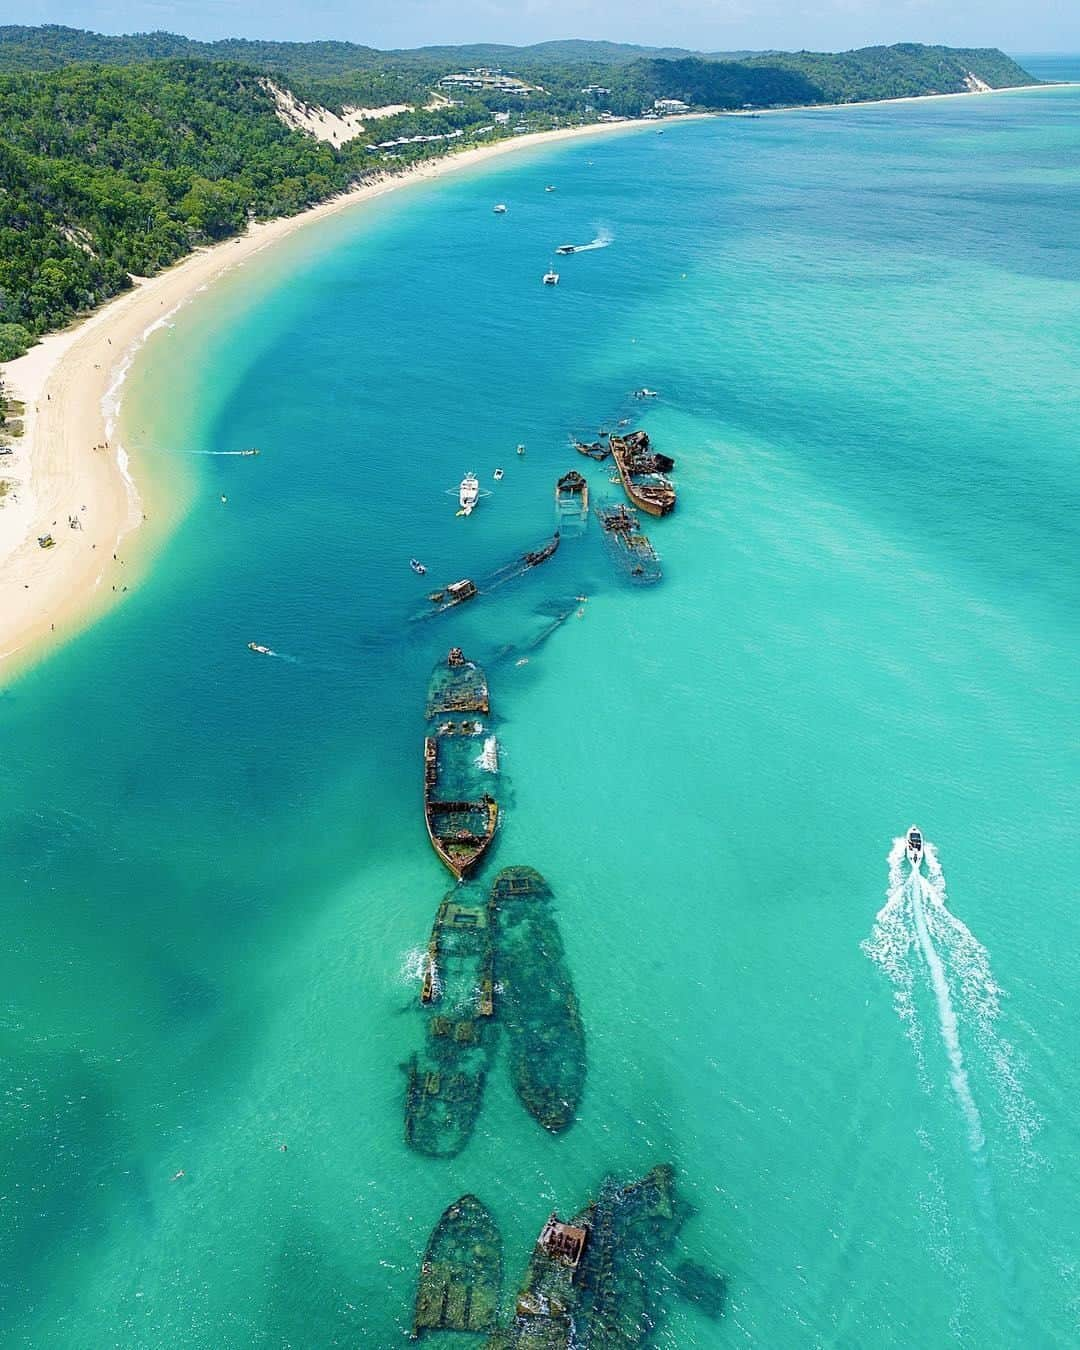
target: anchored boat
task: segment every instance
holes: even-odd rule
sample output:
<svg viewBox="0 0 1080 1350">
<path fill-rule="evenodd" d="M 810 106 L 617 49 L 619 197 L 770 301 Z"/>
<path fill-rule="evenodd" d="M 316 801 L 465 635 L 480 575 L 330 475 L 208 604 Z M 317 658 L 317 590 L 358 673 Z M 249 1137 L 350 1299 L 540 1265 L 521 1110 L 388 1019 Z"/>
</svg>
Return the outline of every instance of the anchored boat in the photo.
<svg viewBox="0 0 1080 1350">
<path fill-rule="evenodd" d="M 676 502 L 676 488 L 665 475 L 675 467 L 670 457 L 653 452 L 646 432 L 638 430 L 623 436 L 611 435 L 609 444 L 624 490 L 631 501 L 642 510 L 654 516 L 664 516 L 674 509 Z"/>
<path fill-rule="evenodd" d="M 459 487 L 459 501 L 460 513 L 468 517 L 475 508 L 480 494 L 479 482 L 475 473 L 469 472 L 464 475 Z"/>
<path fill-rule="evenodd" d="M 493 839 L 498 821 L 498 805 L 482 779 L 486 772 L 476 762 L 491 734 L 483 719 L 490 712 L 486 678 L 481 668 L 465 658 L 460 648 L 452 648 L 445 663 L 437 664 L 429 685 L 427 707 L 428 732 L 424 745 L 424 808 L 428 835 L 438 856 L 459 881 L 475 868 Z"/>
<path fill-rule="evenodd" d="M 501 992 L 501 1015 L 509 1040 L 509 1063 L 515 1089 L 523 1105 L 545 1129 L 558 1134 L 574 1121 L 586 1076 L 585 1036 L 572 979 L 565 958 L 561 934 L 552 912 L 552 891 L 542 875 L 530 867 L 510 867 L 500 872 L 492 885 L 491 903 L 496 925 L 495 946 L 495 976 Z"/>
<path fill-rule="evenodd" d="M 495 1051 L 497 1028 L 494 1023 L 494 955 L 491 904 L 461 904 L 457 891 L 444 899 L 437 912 L 425 957 L 420 1002 L 426 1014 L 425 1046 L 406 1065 L 407 1082 L 405 1098 L 405 1140 L 410 1147 L 427 1156 L 446 1158 L 457 1156 L 469 1141 L 481 1106 L 485 1082 Z"/>
<path fill-rule="evenodd" d="M 641 532 L 638 517 L 622 503 L 600 503 L 596 510 L 606 544 L 620 569 L 636 584 L 651 584 L 661 580 L 662 572 L 659 558 L 648 537 Z"/>
<path fill-rule="evenodd" d="M 424 1330 L 447 1330 L 483 1333 L 495 1330 L 502 1283 L 502 1246 L 499 1231 L 489 1211 L 474 1195 L 465 1194 L 446 1209 L 431 1234 L 423 1256 L 418 1284 L 412 1340 L 418 1339 Z"/>
</svg>

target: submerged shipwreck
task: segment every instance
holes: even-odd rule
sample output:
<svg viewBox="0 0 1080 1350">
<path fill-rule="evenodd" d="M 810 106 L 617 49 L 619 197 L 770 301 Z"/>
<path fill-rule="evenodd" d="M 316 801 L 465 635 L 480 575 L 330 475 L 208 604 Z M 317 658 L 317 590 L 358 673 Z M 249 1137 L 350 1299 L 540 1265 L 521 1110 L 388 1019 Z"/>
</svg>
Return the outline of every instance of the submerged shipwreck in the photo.
<svg viewBox="0 0 1080 1350">
<path fill-rule="evenodd" d="M 555 492 L 556 510 L 561 530 L 571 525 L 577 533 L 583 530 L 586 524 L 589 506 L 589 491 L 587 482 L 583 475 L 573 469 L 557 480 Z"/>
<path fill-rule="evenodd" d="M 583 1090 L 586 1072 L 585 1036 L 572 979 L 566 963 L 562 939 L 551 908 L 552 892 L 546 880 L 531 867 L 509 867 L 500 872 L 492 885 L 491 904 L 495 922 L 495 975 L 500 994 L 500 1015 L 509 1044 L 509 1066 L 515 1089 L 523 1105 L 545 1129 L 557 1134 L 573 1123 Z"/>
<path fill-rule="evenodd" d="M 489 714 L 489 693 L 483 669 L 465 658 L 460 648 L 452 648 L 445 662 L 436 666 L 429 685 L 426 712 L 428 729 L 424 744 L 424 811 L 428 835 L 438 856 L 459 881 L 474 869 L 492 842 L 498 821 L 498 806 L 490 788 L 498 771 L 498 741 L 483 719 Z"/>
<path fill-rule="evenodd" d="M 512 1320 L 486 1342 L 490 1350 L 628 1350 L 649 1344 L 662 1306 L 662 1297 L 668 1290 L 683 1291 L 684 1279 L 669 1275 L 665 1258 L 691 1210 L 676 1194 L 673 1168 L 661 1164 L 637 1181 L 622 1186 L 613 1177 L 603 1181 L 598 1198 L 566 1223 L 553 1213 L 543 1226 L 517 1296 Z M 702 1271 L 697 1266 L 685 1282 L 690 1297 L 700 1292 Z"/>
<path fill-rule="evenodd" d="M 674 459 L 653 451 L 647 433 L 637 429 L 623 436 L 611 435 L 610 449 L 624 489 L 631 502 L 645 512 L 655 516 L 663 516 L 673 511 L 676 503 L 676 489 L 666 475 L 674 468 Z"/>
<path fill-rule="evenodd" d="M 469 906 L 458 903 L 453 894 L 444 899 L 437 912 L 425 959 L 420 1001 L 427 1015 L 424 1051 L 406 1064 L 405 1138 L 408 1145 L 426 1156 L 446 1158 L 457 1156 L 468 1142 L 481 1106 L 486 1078 L 494 1057 L 497 1029 L 494 1020 L 494 949 L 491 905 Z"/>
<path fill-rule="evenodd" d="M 446 1209 L 432 1232 L 423 1256 L 418 1284 L 415 1314 L 411 1339 L 419 1339 L 424 1330 L 448 1330 L 484 1333 L 495 1329 L 502 1284 L 502 1252 L 501 1239 L 495 1222 L 488 1210 L 474 1195 L 465 1194 Z"/>
<path fill-rule="evenodd" d="M 415 620 L 424 620 L 435 616 L 479 595 L 487 594 L 550 559 L 557 552 L 560 542 L 560 534 L 557 530 L 554 535 L 536 548 L 516 557 L 511 561 L 488 575 L 476 581 L 469 578 L 463 578 L 429 594 L 428 599 L 433 607 L 413 616 Z"/>
<path fill-rule="evenodd" d="M 596 511 L 606 545 L 620 569 L 636 584 L 654 584 L 662 578 L 662 571 L 659 558 L 648 537 L 641 532 L 637 515 L 624 504 L 601 503 L 597 506 Z"/>
<path fill-rule="evenodd" d="M 551 910 L 552 891 L 535 869 L 514 866 L 499 873 L 486 900 L 476 887 L 452 891 L 439 905 L 425 955 L 419 1001 L 426 1020 L 424 1049 L 406 1064 L 405 1137 L 409 1146 L 430 1157 L 454 1157 L 465 1147 L 476 1125 L 488 1073 L 494 1060 L 500 1022 L 505 1026 L 509 1043 L 509 1068 L 520 1101 L 544 1128 L 559 1133 L 573 1123 L 584 1086 L 586 1068 L 584 1032 L 560 934 Z"/>
</svg>

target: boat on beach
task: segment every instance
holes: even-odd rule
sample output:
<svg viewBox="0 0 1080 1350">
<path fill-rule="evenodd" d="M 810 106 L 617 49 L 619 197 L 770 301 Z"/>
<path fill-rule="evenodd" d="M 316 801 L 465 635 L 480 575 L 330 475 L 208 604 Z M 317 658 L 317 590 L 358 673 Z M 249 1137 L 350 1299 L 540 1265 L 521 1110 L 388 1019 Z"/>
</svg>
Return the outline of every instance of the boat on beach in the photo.
<svg viewBox="0 0 1080 1350">
<path fill-rule="evenodd" d="M 407 1145 L 425 1156 L 444 1158 L 456 1157 L 468 1143 L 480 1110 L 487 1076 L 492 1064 L 496 1045 L 493 932 L 490 902 L 464 903 L 471 897 L 463 891 L 447 895 L 438 908 L 424 959 L 420 1003 L 425 1019 L 424 1047 L 404 1066 L 407 1078 L 404 1106 L 404 1132 Z"/>
<path fill-rule="evenodd" d="M 498 821 L 498 805 L 475 762 L 492 733 L 483 719 L 490 713 L 487 680 L 481 668 L 465 658 L 460 648 L 452 648 L 446 660 L 436 666 L 429 685 L 426 712 L 428 728 L 424 743 L 424 813 L 428 835 L 436 854 L 458 881 L 473 871 L 493 841 Z"/>
<path fill-rule="evenodd" d="M 653 451 L 647 433 L 642 430 L 628 432 L 625 436 L 612 435 L 609 440 L 610 449 L 625 492 L 634 505 L 652 516 L 664 516 L 673 511 L 676 504 L 676 489 L 666 476 L 674 467 L 674 459 Z"/>
<path fill-rule="evenodd" d="M 509 1041 L 509 1064 L 515 1090 L 524 1107 L 546 1130 L 558 1134 L 575 1120 L 586 1077 L 585 1036 L 572 979 L 565 957 L 561 934 L 553 913 L 551 888 L 541 874 L 531 867 L 512 867 L 501 870 L 491 888 L 491 903 L 495 927 L 495 977 L 500 993 L 500 1017 Z"/>
<path fill-rule="evenodd" d="M 659 558 L 650 540 L 641 531 L 637 515 L 623 503 L 598 503 L 596 514 L 610 552 L 620 569 L 636 584 L 649 584 L 657 582 L 663 577 Z"/>
<path fill-rule="evenodd" d="M 502 1284 L 502 1242 L 495 1220 L 485 1206 L 473 1194 L 466 1194 L 447 1207 L 430 1235 L 421 1264 L 411 1339 L 417 1340 L 425 1330 L 447 1330 L 477 1333 L 491 1332 L 495 1329 Z"/>
</svg>

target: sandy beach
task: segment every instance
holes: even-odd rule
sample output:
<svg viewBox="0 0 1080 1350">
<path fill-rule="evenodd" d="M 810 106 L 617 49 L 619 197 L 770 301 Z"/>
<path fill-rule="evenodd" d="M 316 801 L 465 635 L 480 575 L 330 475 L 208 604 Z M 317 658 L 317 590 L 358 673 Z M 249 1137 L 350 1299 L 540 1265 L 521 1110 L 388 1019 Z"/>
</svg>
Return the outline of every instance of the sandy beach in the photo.
<svg viewBox="0 0 1080 1350">
<path fill-rule="evenodd" d="M 0 459 L 0 476 L 12 486 L 0 503 L 0 686 L 8 682 L 32 661 L 81 630 L 136 586 L 146 550 L 136 546 L 140 528 L 151 514 L 162 533 L 170 502 L 153 500 L 146 465 L 129 463 L 117 430 L 120 391 L 129 366 L 150 333 L 216 279 L 269 246 L 320 219 L 398 189 L 542 143 L 649 128 L 650 123 L 626 121 L 536 133 L 461 152 L 359 186 L 298 215 L 252 225 L 246 234 L 200 250 L 153 278 L 137 280 L 135 286 L 68 330 L 48 335 L 25 355 L 1 368 L 7 396 L 25 403 L 24 434 L 13 442 L 14 454 Z M 54 546 L 42 549 L 38 538 L 53 537 Z"/>
<path fill-rule="evenodd" d="M 129 366 L 151 332 L 218 277 L 280 240 L 322 218 L 419 181 L 431 179 L 541 143 L 654 128 L 654 122 L 624 121 L 535 133 L 452 154 L 403 173 L 368 182 L 296 216 L 253 225 L 245 235 L 197 251 L 155 278 L 137 280 L 134 288 L 66 331 L 48 335 L 23 357 L 1 368 L 7 395 L 25 403 L 25 433 L 14 442 L 14 454 L 0 458 L 0 477 L 11 485 L 0 503 L 0 687 L 41 654 L 82 629 L 137 584 L 141 564 L 152 550 L 140 545 L 148 515 L 154 519 L 153 537 L 165 536 L 171 515 L 166 493 L 155 501 L 147 465 L 129 464 L 117 430 L 120 390 Z M 980 97 L 977 93 L 925 96 L 929 98 Z M 50 535 L 56 543 L 44 549 L 38 541 Z M 683 121 L 717 114 L 689 114 Z"/>
</svg>

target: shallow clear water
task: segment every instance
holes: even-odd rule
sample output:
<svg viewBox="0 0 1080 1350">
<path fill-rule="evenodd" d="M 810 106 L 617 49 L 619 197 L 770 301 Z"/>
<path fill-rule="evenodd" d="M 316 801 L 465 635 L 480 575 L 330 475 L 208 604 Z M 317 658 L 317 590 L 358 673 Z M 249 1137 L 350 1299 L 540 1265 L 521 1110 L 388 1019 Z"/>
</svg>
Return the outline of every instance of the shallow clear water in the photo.
<svg viewBox="0 0 1080 1350">
<path fill-rule="evenodd" d="M 1076 625 L 1080 90 L 690 124 L 526 152 L 313 226 L 201 298 L 146 345 L 126 400 L 126 439 L 145 456 L 190 464 L 191 509 L 152 573 L 113 615 L 0 697 L 4 1022 L 0 1314 L 8 1343 L 70 1346 L 395 1345 L 409 1324 L 419 1253 L 442 1207 L 466 1189 L 487 1201 L 504 1231 L 509 1293 L 545 1216 L 578 1208 L 604 1175 L 672 1160 L 695 1210 L 680 1253 L 727 1274 L 731 1301 L 721 1324 L 672 1306 L 656 1337 L 662 1346 L 1058 1345 L 1076 1338 L 1077 1163 L 1072 1137 L 1077 960 Z M 590 1067 L 579 1122 L 549 1138 L 522 1112 L 500 1065 L 469 1148 L 449 1164 L 416 1157 L 402 1145 L 400 1064 L 420 1041 L 415 962 L 448 879 L 428 846 L 419 809 L 423 697 L 430 666 L 453 642 L 486 664 L 503 751 L 505 819 L 490 866 L 533 864 L 551 880 L 587 1030 Z M 551 533 L 554 477 L 582 464 L 566 437 L 640 411 L 658 446 L 678 458 L 679 511 L 649 528 L 667 570 L 661 586 L 634 592 L 612 575 L 594 528 L 535 573 L 452 615 L 410 626 L 430 584 L 488 571 Z M 923 897 L 898 892 L 888 854 L 913 818 L 934 843 L 943 875 Z M 611 246 L 560 260 L 561 286 L 539 285 L 555 245 L 604 235 Z M 447 491 L 471 467 L 492 494 L 464 521 Z M 188 454 L 254 444 L 258 460 Z M 641 383 L 663 393 L 642 411 L 626 395 Z M 615 492 L 591 465 L 593 493 Z"/>
</svg>

